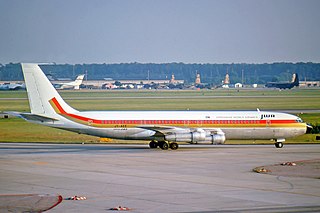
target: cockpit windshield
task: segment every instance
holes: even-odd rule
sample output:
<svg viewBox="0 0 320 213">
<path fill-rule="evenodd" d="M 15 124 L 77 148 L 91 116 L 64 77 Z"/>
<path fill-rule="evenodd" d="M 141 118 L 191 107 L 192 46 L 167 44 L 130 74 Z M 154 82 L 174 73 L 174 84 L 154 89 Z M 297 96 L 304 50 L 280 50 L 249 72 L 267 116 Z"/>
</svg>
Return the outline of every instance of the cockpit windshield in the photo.
<svg viewBox="0 0 320 213">
<path fill-rule="evenodd" d="M 303 123 L 303 120 L 301 118 L 297 118 L 296 121 L 298 123 Z"/>
</svg>

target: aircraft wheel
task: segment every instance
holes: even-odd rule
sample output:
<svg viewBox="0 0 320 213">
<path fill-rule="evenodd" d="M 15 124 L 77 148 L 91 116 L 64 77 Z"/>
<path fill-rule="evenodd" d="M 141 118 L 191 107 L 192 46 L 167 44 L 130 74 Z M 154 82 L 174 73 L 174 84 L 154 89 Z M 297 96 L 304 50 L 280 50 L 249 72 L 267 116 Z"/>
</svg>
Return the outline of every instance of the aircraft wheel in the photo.
<svg viewBox="0 0 320 213">
<path fill-rule="evenodd" d="M 283 147 L 283 143 L 281 142 L 276 142 L 275 145 L 276 148 L 282 148 Z"/>
<path fill-rule="evenodd" d="M 170 148 L 173 150 L 179 149 L 177 148 L 179 147 L 177 143 L 173 142 L 175 143 L 170 143 Z"/>
<path fill-rule="evenodd" d="M 153 149 L 158 147 L 158 143 L 156 141 L 152 141 L 149 143 L 149 147 Z"/>
<path fill-rule="evenodd" d="M 163 150 L 167 150 L 169 148 L 169 144 L 166 142 L 162 142 L 160 143 L 159 141 L 159 147 Z"/>
</svg>

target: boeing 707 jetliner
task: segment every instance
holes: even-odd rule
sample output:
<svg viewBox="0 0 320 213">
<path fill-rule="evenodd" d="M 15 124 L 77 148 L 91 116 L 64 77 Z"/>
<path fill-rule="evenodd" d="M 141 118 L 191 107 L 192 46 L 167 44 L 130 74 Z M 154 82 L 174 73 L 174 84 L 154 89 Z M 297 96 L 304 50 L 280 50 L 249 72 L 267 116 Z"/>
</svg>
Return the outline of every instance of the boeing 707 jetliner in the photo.
<svg viewBox="0 0 320 213">
<path fill-rule="evenodd" d="M 286 138 L 298 136 L 306 133 L 307 125 L 299 117 L 285 113 L 260 111 L 158 111 L 78 111 L 69 106 L 61 97 L 37 64 L 29 64 L 23 63 L 22 70 L 24 75 L 31 112 L 32 113 L 19 113 L 15 114 L 28 121 L 48 126 L 83 134 L 117 139 L 138 140 L 151 140 L 149 144 L 150 148 L 155 148 L 159 147 L 165 150 L 169 148 L 174 149 L 178 148 L 178 142 L 187 142 L 193 144 L 209 143 L 210 144 L 223 144 L 228 139 L 274 139 L 276 148 L 281 148 Z"/>
</svg>

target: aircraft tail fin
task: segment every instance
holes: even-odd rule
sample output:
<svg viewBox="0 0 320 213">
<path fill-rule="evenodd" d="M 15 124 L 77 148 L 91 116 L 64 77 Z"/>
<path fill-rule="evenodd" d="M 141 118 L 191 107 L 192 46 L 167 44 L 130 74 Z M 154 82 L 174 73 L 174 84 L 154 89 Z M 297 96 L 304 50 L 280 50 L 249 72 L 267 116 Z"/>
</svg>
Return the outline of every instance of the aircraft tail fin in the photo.
<svg viewBox="0 0 320 213">
<path fill-rule="evenodd" d="M 75 81 L 74 80 L 75 85 L 74 89 L 80 89 L 80 86 L 82 83 L 85 75 L 83 74 L 78 76 L 77 77 Z"/>
<path fill-rule="evenodd" d="M 78 75 L 75 81 L 76 84 L 79 85 L 81 84 L 83 80 L 85 75 L 83 73 L 82 75 Z"/>
<path fill-rule="evenodd" d="M 73 112 L 77 111 L 71 107 L 64 101 L 40 68 L 37 64 L 22 63 L 21 65 L 25 81 L 29 102 L 30 108 L 32 114 L 42 115 L 46 115 L 52 117 L 57 114 L 55 110 L 51 104 L 51 102 L 54 98 L 61 106 L 67 112 Z"/>
<path fill-rule="evenodd" d="M 297 73 L 294 73 L 293 76 L 292 80 L 293 86 L 299 86 L 299 78 Z"/>
</svg>

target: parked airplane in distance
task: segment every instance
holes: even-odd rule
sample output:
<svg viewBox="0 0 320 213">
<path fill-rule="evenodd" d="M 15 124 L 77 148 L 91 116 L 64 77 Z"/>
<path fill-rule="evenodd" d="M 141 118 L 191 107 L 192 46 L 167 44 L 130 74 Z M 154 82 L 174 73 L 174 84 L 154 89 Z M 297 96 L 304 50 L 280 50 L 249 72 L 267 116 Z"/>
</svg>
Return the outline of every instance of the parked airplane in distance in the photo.
<svg viewBox="0 0 320 213">
<path fill-rule="evenodd" d="M 290 82 L 269 82 L 264 86 L 269 87 L 273 87 L 283 89 L 290 89 L 296 86 L 297 87 L 299 87 L 299 81 L 298 74 L 296 73 L 294 73 L 292 79 L 292 81 Z"/>
<path fill-rule="evenodd" d="M 55 83 L 54 86 L 56 89 L 74 89 L 79 90 L 82 83 L 85 75 L 83 73 L 82 75 L 78 75 L 76 79 L 75 80 L 75 81 L 64 83 Z"/>
<path fill-rule="evenodd" d="M 193 144 L 200 144 L 204 143 L 213 144 L 223 144 L 228 139 L 274 139 L 276 148 L 281 148 L 286 138 L 302 135 L 306 132 L 307 125 L 299 117 L 285 113 L 260 111 L 158 111 L 78 111 L 69 106 L 61 97 L 49 81 L 37 64 L 22 64 L 22 68 L 27 89 L 31 113 L 24 113 L 10 112 L 13 114 L 31 122 L 74 132 L 101 137 L 132 140 L 150 140 L 149 147 L 154 148 L 159 147 L 165 150 L 169 148 L 174 149 L 178 148 L 178 142 L 187 142 Z"/>
<path fill-rule="evenodd" d="M 5 83 L 0 85 L 0 90 L 25 90 L 26 88 L 25 84 L 15 83 Z"/>
</svg>

